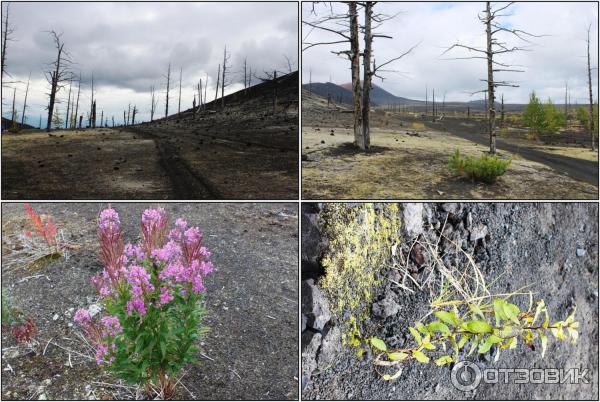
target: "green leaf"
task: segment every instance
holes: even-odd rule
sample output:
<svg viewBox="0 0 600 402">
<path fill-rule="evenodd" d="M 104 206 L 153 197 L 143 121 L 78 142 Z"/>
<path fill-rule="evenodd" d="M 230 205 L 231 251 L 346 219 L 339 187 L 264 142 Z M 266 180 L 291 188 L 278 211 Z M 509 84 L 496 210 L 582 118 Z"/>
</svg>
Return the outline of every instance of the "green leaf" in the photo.
<svg viewBox="0 0 600 402">
<path fill-rule="evenodd" d="M 384 381 L 390 381 L 396 379 L 401 375 L 403 368 L 400 368 L 396 373 L 392 375 L 386 374 L 382 377 Z"/>
<path fill-rule="evenodd" d="M 401 361 L 405 360 L 410 356 L 406 353 L 400 352 L 390 352 L 392 353 L 388 353 L 388 358 L 393 361 Z"/>
<path fill-rule="evenodd" d="M 445 364 L 453 362 L 453 360 L 450 356 L 446 355 L 443 356 L 439 358 L 434 361 L 436 365 L 441 366 L 445 365 Z"/>
<path fill-rule="evenodd" d="M 464 334 L 461 339 L 458 343 L 458 348 L 461 349 L 462 349 L 468 340 L 469 340 L 470 336 L 469 334 Z"/>
<path fill-rule="evenodd" d="M 409 327 L 409 330 L 411 334 L 415 339 L 418 345 L 421 345 L 422 341 L 421 335 L 419 333 L 415 328 L 411 327 Z"/>
<path fill-rule="evenodd" d="M 513 322 L 518 325 L 520 324 L 520 323 L 518 319 L 518 315 L 520 311 L 519 308 L 515 305 L 511 303 L 507 303 L 505 302 L 503 306 L 503 310 L 506 316 Z"/>
<path fill-rule="evenodd" d="M 505 303 L 505 301 L 501 299 L 495 299 L 493 302 L 494 311 L 495 315 L 496 322 L 496 326 L 500 326 L 501 322 L 501 321 L 505 320 L 509 319 L 508 318 L 504 312 L 503 307 Z"/>
<path fill-rule="evenodd" d="M 542 330 L 539 330 L 538 334 L 541 341 L 542 357 L 543 358 L 545 354 L 547 347 L 548 340 L 546 335 L 544 334 Z"/>
<path fill-rule="evenodd" d="M 502 341 L 503 339 L 494 335 L 490 335 L 486 340 L 486 341 L 479 346 L 478 353 L 486 353 L 491 347 L 494 344 Z"/>
<path fill-rule="evenodd" d="M 485 317 L 479 306 L 475 304 L 470 304 L 469 307 L 471 310 L 473 314 L 478 315 L 481 319 L 485 320 Z"/>
<path fill-rule="evenodd" d="M 386 344 L 381 339 L 374 337 L 373 336 L 370 340 L 371 345 L 377 349 L 381 351 L 386 351 L 387 349 Z"/>
<path fill-rule="evenodd" d="M 161 339 L 160 344 L 161 354 L 163 359 L 165 358 L 167 349 L 166 346 L 165 342 L 162 340 Z"/>
<path fill-rule="evenodd" d="M 463 323 L 463 328 L 470 332 L 478 334 L 480 334 L 492 332 L 493 328 L 493 327 L 488 324 L 487 322 L 483 321 L 479 321 L 473 320 L 475 321 L 470 321 Z"/>
<path fill-rule="evenodd" d="M 419 322 L 418 321 L 415 325 L 417 330 L 423 334 L 424 335 L 430 334 L 429 333 L 427 329 L 423 323 Z"/>
<path fill-rule="evenodd" d="M 437 311 L 433 314 L 439 319 L 443 322 L 445 323 L 457 327 L 460 323 L 460 318 L 453 312 L 441 311 Z"/>
<path fill-rule="evenodd" d="M 415 359 L 422 363 L 428 363 L 430 360 L 424 353 L 418 350 L 413 350 L 412 353 L 413 357 L 415 357 Z"/>
<path fill-rule="evenodd" d="M 443 323 L 439 321 L 435 321 L 428 324 L 428 329 L 433 332 L 439 332 L 443 334 L 447 334 L 451 333 L 450 329 Z"/>
</svg>

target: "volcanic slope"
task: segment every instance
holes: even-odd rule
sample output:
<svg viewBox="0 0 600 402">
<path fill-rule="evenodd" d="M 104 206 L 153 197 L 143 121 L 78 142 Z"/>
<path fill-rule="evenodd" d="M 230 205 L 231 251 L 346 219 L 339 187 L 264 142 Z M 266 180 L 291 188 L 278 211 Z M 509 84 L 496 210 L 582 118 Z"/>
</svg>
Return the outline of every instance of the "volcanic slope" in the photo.
<svg viewBox="0 0 600 402">
<path fill-rule="evenodd" d="M 161 119 L 132 126 L 2 135 L 2 194 L 5 199 L 207 199 L 296 199 L 298 192 L 298 71 L 238 91 L 198 108 L 186 110 Z M 171 99 L 175 107 L 176 96 Z"/>
</svg>

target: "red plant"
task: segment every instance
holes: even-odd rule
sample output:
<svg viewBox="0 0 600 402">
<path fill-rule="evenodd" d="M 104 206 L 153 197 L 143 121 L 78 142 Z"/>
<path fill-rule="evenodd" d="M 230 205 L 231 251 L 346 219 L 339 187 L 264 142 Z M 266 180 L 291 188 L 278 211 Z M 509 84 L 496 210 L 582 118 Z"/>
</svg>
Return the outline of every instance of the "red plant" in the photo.
<svg viewBox="0 0 600 402">
<path fill-rule="evenodd" d="M 11 330 L 12 334 L 18 342 L 23 343 L 27 343 L 31 341 L 33 336 L 37 333 L 37 328 L 31 318 L 28 318 L 20 324 L 13 326 Z"/>
<path fill-rule="evenodd" d="M 49 215 L 44 222 L 40 215 L 33 210 L 29 204 L 25 203 L 24 208 L 26 212 L 29 217 L 34 229 L 44 240 L 47 244 L 51 247 L 56 245 L 56 237 L 58 230 L 57 226 L 52 222 L 52 219 Z M 31 232 L 26 232 L 27 237 L 31 237 Z"/>
</svg>

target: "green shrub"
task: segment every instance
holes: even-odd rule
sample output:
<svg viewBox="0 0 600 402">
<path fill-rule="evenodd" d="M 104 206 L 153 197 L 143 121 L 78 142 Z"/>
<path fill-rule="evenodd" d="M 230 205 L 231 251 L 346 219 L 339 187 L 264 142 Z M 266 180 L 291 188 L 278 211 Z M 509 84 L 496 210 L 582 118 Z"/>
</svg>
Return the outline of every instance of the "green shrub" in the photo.
<svg viewBox="0 0 600 402">
<path fill-rule="evenodd" d="M 500 159 L 495 155 L 483 155 L 476 159 L 469 156 L 461 158 L 459 150 L 456 150 L 454 154 L 450 157 L 448 166 L 451 171 L 456 174 L 463 175 L 473 180 L 480 181 L 487 183 L 491 183 L 495 182 L 497 178 L 505 173 L 512 160 L 504 160 Z"/>
<path fill-rule="evenodd" d="M 530 96 L 530 101 L 523 113 L 523 122 L 526 127 L 529 127 L 531 132 L 537 135 L 546 134 L 553 134 L 566 125 L 566 116 L 560 111 L 556 110 L 550 99 L 543 105 L 539 99 L 533 91 Z"/>
</svg>

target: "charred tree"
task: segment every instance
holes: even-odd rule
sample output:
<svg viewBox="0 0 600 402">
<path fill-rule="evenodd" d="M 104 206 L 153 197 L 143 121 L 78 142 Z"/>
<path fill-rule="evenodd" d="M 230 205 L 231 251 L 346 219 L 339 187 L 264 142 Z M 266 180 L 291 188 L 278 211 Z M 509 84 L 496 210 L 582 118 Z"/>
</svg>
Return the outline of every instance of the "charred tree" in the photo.
<svg viewBox="0 0 600 402">
<path fill-rule="evenodd" d="M 131 125 L 135 125 L 135 118 L 137 110 L 136 106 L 134 105 L 132 112 L 132 116 Z"/>
<path fill-rule="evenodd" d="M 15 131 L 16 131 L 17 127 L 16 124 L 16 109 L 15 105 L 16 95 L 16 88 L 13 88 L 13 93 L 12 112 L 12 130 Z"/>
<path fill-rule="evenodd" d="M 76 118 L 77 120 L 78 113 L 78 109 L 80 96 L 81 82 L 81 73 L 80 73 L 78 85 L 78 89 L 76 105 L 75 112 L 75 121 L 72 128 L 75 128 L 77 123 Z"/>
<path fill-rule="evenodd" d="M 29 85 L 30 83 L 31 71 L 28 78 L 28 80 L 25 95 L 23 109 L 21 121 L 21 125 L 23 125 L 24 124 L 26 120 L 25 115 L 26 117 L 26 109 L 28 93 Z"/>
<path fill-rule="evenodd" d="M 227 52 L 226 45 L 224 48 L 223 65 L 222 69 L 221 90 L 221 107 L 224 108 L 225 103 L 224 96 L 225 98 L 224 91 L 226 86 L 228 86 L 227 78 L 226 73 L 228 71 L 229 67 L 228 62 L 230 58 L 230 56 Z"/>
<path fill-rule="evenodd" d="M 2 25 L 2 42 L 1 65 L 1 78 L 4 83 L 4 76 L 6 69 L 6 56 L 7 42 L 13 41 L 12 36 L 14 32 L 14 28 L 9 24 L 9 14 L 10 2 L 6 2 L 6 8 L 2 14 L 3 18 Z"/>
<path fill-rule="evenodd" d="M 484 92 L 486 95 L 486 109 L 487 129 L 490 139 L 490 154 L 496 153 L 496 141 L 495 120 L 496 116 L 495 103 L 495 92 L 497 87 L 519 87 L 515 84 L 507 81 L 499 81 L 494 79 L 494 73 L 499 72 L 523 72 L 523 70 L 515 69 L 513 65 L 499 62 L 495 56 L 518 51 L 529 50 L 525 48 L 516 46 L 510 47 L 504 42 L 497 38 L 495 34 L 502 33 L 507 33 L 512 35 L 525 42 L 529 42 L 528 38 L 535 37 L 540 37 L 519 29 L 506 27 L 500 24 L 496 19 L 507 15 L 500 13 L 512 5 L 513 2 L 493 8 L 490 2 L 486 2 L 486 6 L 483 14 L 478 16 L 479 20 L 484 24 L 486 37 L 486 48 L 479 48 L 458 43 L 454 44 L 443 53 L 444 54 L 455 48 L 460 48 L 477 54 L 477 56 L 458 57 L 454 59 L 481 59 L 486 60 L 487 66 L 487 79 L 480 79 L 488 85 L 485 89 L 472 93 L 474 94 Z"/>
<path fill-rule="evenodd" d="M 215 96 L 214 100 L 215 105 L 216 105 L 216 101 L 218 97 L 219 86 L 220 80 L 221 70 L 221 66 L 219 63 L 218 69 L 217 80 Z M 216 108 L 216 106 L 214 107 Z"/>
<path fill-rule="evenodd" d="M 165 114 L 165 118 L 169 117 L 168 116 L 169 102 L 170 79 L 170 73 L 171 69 L 170 67 L 171 63 L 169 63 L 168 67 L 168 71 L 166 76 L 167 82 L 166 91 L 166 95 Z"/>
<path fill-rule="evenodd" d="M 68 99 L 66 115 L 65 120 L 65 129 L 68 129 L 69 127 L 70 120 L 69 119 L 69 113 L 72 111 L 70 110 L 71 98 L 72 80 L 70 80 L 69 84 L 69 88 Z"/>
<path fill-rule="evenodd" d="M 46 131 L 50 131 L 55 107 L 57 93 L 64 87 L 66 82 L 71 78 L 71 74 L 68 68 L 71 62 L 68 54 L 64 49 L 64 44 L 60 38 L 62 34 L 58 34 L 54 31 L 50 31 L 49 33 L 52 37 L 57 53 L 56 60 L 48 65 L 53 69 L 44 73 L 50 86 L 47 123 Z"/>
<path fill-rule="evenodd" d="M 182 67 L 180 67 L 179 87 L 179 91 L 178 108 L 178 114 L 180 114 L 181 102 L 181 97 L 182 79 Z"/>
<path fill-rule="evenodd" d="M 588 81 L 589 103 L 589 126 L 591 142 L 591 149 L 595 151 L 595 141 L 594 122 L 593 99 L 592 83 L 591 72 L 592 71 L 590 55 L 590 38 L 591 24 L 589 24 L 587 32 L 587 65 Z"/>
<path fill-rule="evenodd" d="M 151 86 L 151 108 L 150 112 L 151 116 L 151 122 L 153 121 L 158 101 L 155 94 L 155 90 L 154 86 Z"/>
</svg>

